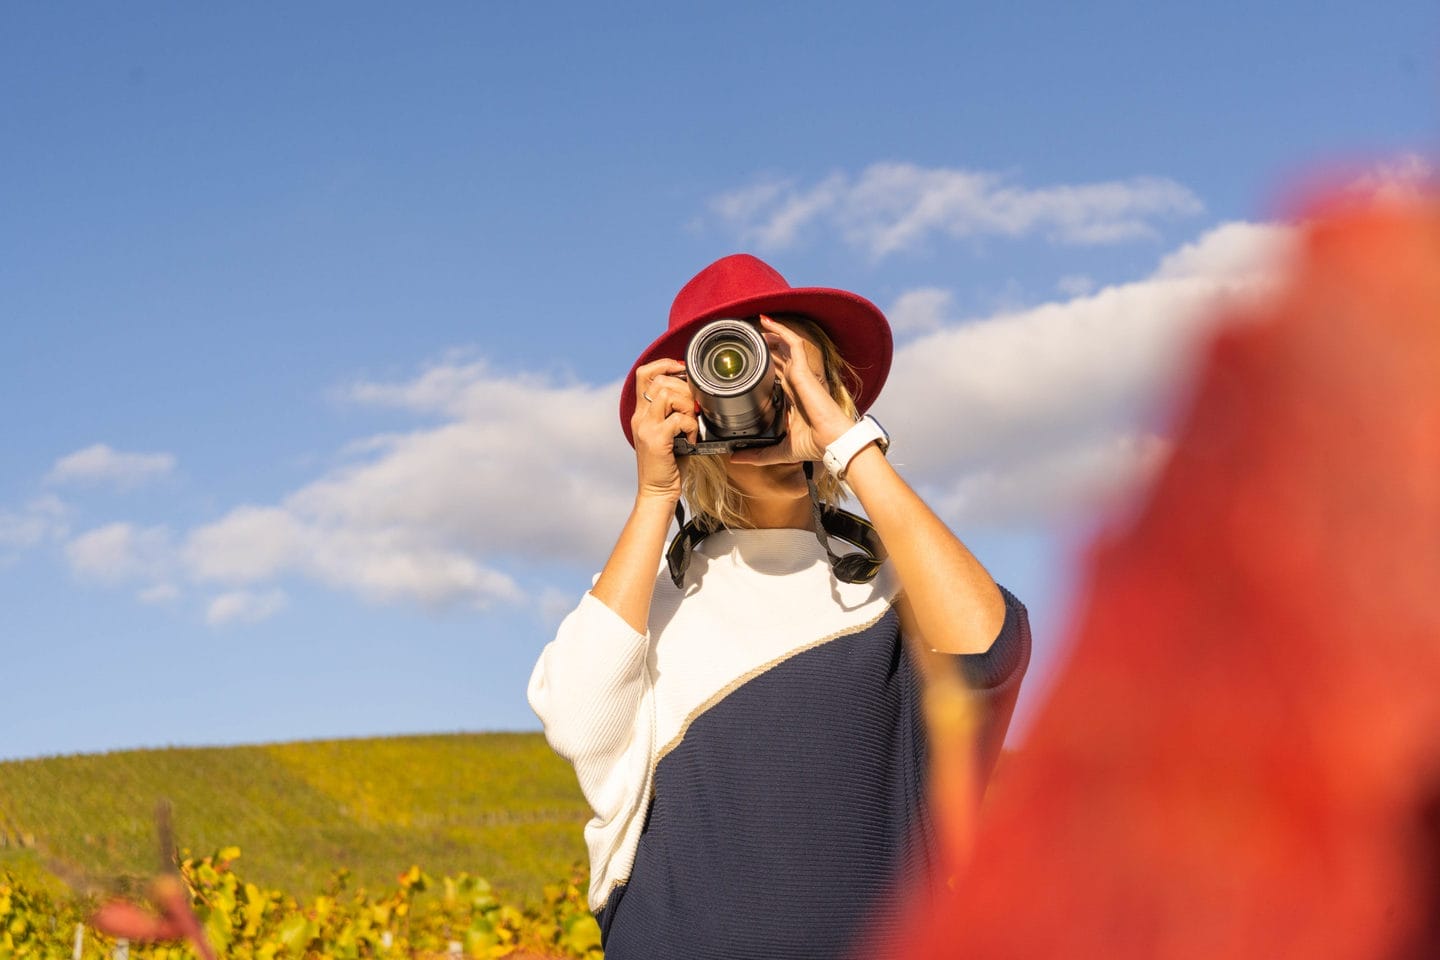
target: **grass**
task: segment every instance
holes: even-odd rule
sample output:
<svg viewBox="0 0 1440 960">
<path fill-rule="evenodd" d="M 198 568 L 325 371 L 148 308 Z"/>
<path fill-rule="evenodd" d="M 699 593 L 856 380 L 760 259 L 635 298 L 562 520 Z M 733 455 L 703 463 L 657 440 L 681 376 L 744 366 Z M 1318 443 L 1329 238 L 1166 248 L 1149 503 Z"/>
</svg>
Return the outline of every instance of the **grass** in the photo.
<svg viewBox="0 0 1440 960">
<path fill-rule="evenodd" d="M 161 797 L 173 803 L 176 844 L 201 855 L 233 843 L 243 850 L 241 866 L 246 878 L 300 895 L 320 890 L 336 868 L 349 868 L 354 882 L 372 889 L 389 887 L 398 873 L 417 863 L 433 875 L 467 873 L 486 877 L 500 892 L 526 901 L 538 897 L 542 885 L 565 876 L 585 855 L 581 831 L 588 812 L 570 767 L 552 753 L 541 735 L 493 733 L 341 740 L 222 748 L 174 748 L 0 762 L 0 868 L 35 873 L 43 863 L 60 876 L 107 884 L 155 872 L 158 864 L 153 813 Z"/>
</svg>

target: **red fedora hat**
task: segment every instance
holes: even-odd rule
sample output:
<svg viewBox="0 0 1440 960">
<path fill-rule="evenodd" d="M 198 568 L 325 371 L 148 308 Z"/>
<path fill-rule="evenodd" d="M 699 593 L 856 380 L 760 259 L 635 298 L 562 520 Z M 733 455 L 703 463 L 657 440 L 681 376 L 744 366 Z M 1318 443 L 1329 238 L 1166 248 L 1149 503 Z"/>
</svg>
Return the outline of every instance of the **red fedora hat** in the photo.
<svg viewBox="0 0 1440 960">
<path fill-rule="evenodd" d="M 875 400 L 888 377 L 893 351 L 891 329 L 883 313 L 871 301 L 847 291 L 825 288 L 793 288 L 774 268 L 749 254 L 734 254 L 713 262 L 689 281 L 675 297 L 669 316 L 668 329 L 640 355 L 622 384 L 619 413 L 623 431 L 633 447 L 631 420 L 635 407 L 634 376 L 638 367 L 661 358 L 682 359 L 693 333 L 706 322 L 723 317 L 751 317 L 761 313 L 798 313 L 810 318 L 832 339 L 843 358 L 854 368 L 856 376 L 848 385 L 860 411 L 865 411 Z"/>
</svg>

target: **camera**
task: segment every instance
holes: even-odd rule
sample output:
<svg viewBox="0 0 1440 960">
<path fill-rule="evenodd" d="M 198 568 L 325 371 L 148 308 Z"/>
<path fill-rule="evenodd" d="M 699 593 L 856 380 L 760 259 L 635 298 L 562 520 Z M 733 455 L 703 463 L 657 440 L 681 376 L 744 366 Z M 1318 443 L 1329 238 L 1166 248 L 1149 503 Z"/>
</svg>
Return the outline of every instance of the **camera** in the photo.
<svg viewBox="0 0 1440 960">
<path fill-rule="evenodd" d="M 686 374 L 692 393 L 700 409 L 698 443 L 691 444 L 684 435 L 674 438 L 675 455 L 717 454 L 743 448 L 772 445 L 784 438 L 786 431 L 786 397 L 772 366 L 770 353 L 756 319 L 724 318 L 705 323 L 692 337 L 686 352 Z"/>
</svg>

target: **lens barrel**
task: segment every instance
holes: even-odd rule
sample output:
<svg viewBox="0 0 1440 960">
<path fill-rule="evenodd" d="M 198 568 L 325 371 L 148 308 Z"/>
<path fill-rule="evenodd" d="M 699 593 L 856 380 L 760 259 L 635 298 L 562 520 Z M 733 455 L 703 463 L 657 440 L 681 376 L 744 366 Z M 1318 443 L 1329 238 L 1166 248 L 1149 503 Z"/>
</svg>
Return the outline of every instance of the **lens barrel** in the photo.
<svg viewBox="0 0 1440 960">
<path fill-rule="evenodd" d="M 708 435 L 719 440 L 757 436 L 770 428 L 776 419 L 775 380 L 768 348 L 756 322 L 725 317 L 706 324 L 692 338 L 686 353 L 687 373 L 692 392 L 709 427 Z"/>
</svg>

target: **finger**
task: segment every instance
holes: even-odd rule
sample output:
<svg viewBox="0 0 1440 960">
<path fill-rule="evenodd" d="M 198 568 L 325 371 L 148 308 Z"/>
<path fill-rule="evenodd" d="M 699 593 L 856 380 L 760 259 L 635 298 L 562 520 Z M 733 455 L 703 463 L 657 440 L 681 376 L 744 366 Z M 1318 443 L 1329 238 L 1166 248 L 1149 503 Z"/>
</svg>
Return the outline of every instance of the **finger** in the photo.
<svg viewBox="0 0 1440 960">
<path fill-rule="evenodd" d="M 783 342 L 788 358 L 792 360 L 807 359 L 803 339 L 792 329 L 766 315 L 761 314 L 759 318 L 763 332 L 768 335 L 767 340 L 772 336 Z"/>
<path fill-rule="evenodd" d="M 835 402 L 823 374 L 823 363 L 816 367 L 807 348 L 814 346 L 788 327 L 762 315 L 761 320 L 767 331 L 767 337 L 773 335 L 783 346 L 788 359 L 779 364 L 783 387 L 788 397 L 799 406 L 807 421 L 812 411 L 825 410 Z"/>
<path fill-rule="evenodd" d="M 671 388 L 652 387 L 648 396 L 642 396 L 636 407 L 631 420 L 633 432 L 637 433 L 660 423 L 675 412 L 694 413 L 698 409 L 688 391 Z"/>
<path fill-rule="evenodd" d="M 636 370 L 634 389 L 637 403 L 645 402 L 645 394 L 650 383 L 658 376 L 677 373 L 686 369 L 683 361 L 667 358 L 663 358 L 643 365 Z"/>
<path fill-rule="evenodd" d="M 812 362 L 809 349 L 810 344 L 801 337 L 798 333 L 762 314 L 760 318 L 767 342 L 787 378 L 815 380 L 822 380 Z"/>
<path fill-rule="evenodd" d="M 649 387 L 646 391 L 651 398 L 659 399 L 660 393 L 665 392 L 687 397 L 691 396 L 692 392 L 688 381 L 679 377 L 666 375 L 659 375 L 650 381 Z"/>
<path fill-rule="evenodd" d="M 693 411 L 694 405 L 693 397 L 687 381 L 674 376 L 661 374 L 650 380 L 641 391 L 640 398 L 650 409 L 648 412 L 653 419 L 657 414 L 661 419 L 675 409 L 683 409 L 688 412 Z"/>
<path fill-rule="evenodd" d="M 636 432 L 638 446 L 669 452 L 677 435 L 684 434 L 694 443 L 698 432 L 698 417 L 685 406 L 670 411 L 663 417 L 654 416 Z"/>
<path fill-rule="evenodd" d="M 649 394 L 653 401 L 650 405 L 651 419 L 662 420 L 677 412 L 685 414 L 695 414 L 698 410 L 698 405 L 688 387 L 681 382 L 653 387 Z"/>
<path fill-rule="evenodd" d="M 698 434 L 698 421 L 695 416 L 682 412 L 676 412 L 666 419 L 667 427 L 673 427 L 672 441 L 674 436 L 682 434 L 692 443 L 696 442 Z"/>
<path fill-rule="evenodd" d="M 672 436 L 684 428 L 683 424 L 693 424 L 697 419 L 696 413 L 691 409 L 692 405 L 689 401 L 684 401 L 679 405 L 673 407 L 665 412 L 663 416 L 657 414 L 651 417 L 645 425 L 648 434 L 652 430 L 657 437 L 662 432 Z M 658 400 L 654 407 L 661 407 Z"/>
</svg>

